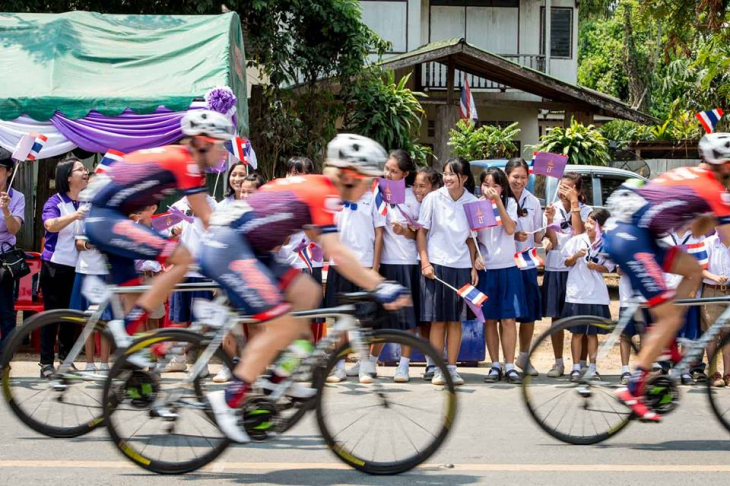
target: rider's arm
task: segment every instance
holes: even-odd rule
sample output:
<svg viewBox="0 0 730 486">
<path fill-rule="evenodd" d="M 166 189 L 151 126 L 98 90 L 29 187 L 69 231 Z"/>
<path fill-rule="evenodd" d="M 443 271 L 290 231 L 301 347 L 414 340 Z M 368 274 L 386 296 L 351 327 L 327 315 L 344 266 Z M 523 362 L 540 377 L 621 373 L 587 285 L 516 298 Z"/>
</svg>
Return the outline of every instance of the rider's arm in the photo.
<svg viewBox="0 0 730 486">
<path fill-rule="evenodd" d="M 205 229 L 208 229 L 209 219 L 212 211 L 207 200 L 207 192 L 198 192 L 200 193 L 192 194 L 187 196 L 188 204 L 193 213 L 196 217 L 200 218 Z"/>
<path fill-rule="evenodd" d="M 690 226 L 691 233 L 695 238 L 699 238 L 704 236 L 714 228 L 719 223 L 716 217 L 711 215 L 707 215 L 699 217 L 692 222 Z"/>
<path fill-rule="evenodd" d="M 367 290 L 373 290 L 385 279 L 373 270 L 369 270 L 364 268 L 353 254 L 341 242 L 337 233 L 327 233 L 319 236 L 319 242 L 325 254 L 330 258 L 337 262 L 337 272 L 345 278 L 358 286 Z"/>
</svg>

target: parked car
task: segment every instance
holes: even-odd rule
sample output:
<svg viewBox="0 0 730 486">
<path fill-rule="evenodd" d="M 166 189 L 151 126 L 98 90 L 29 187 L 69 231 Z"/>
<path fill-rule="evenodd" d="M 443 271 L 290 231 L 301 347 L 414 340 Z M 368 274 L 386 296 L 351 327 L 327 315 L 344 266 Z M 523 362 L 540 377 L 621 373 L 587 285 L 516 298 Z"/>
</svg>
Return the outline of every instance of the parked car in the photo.
<svg viewBox="0 0 730 486">
<path fill-rule="evenodd" d="M 644 181 L 649 180 L 639 175 L 626 170 L 602 166 L 574 165 L 567 165 L 565 172 L 576 172 L 582 175 L 588 204 L 595 207 L 603 207 L 611 194 L 624 182 L 629 179 L 640 179 Z M 539 199 L 544 209 L 547 201 L 553 201 L 559 181 L 551 177 L 537 177 L 530 175 L 526 188 Z M 477 186 L 476 193 L 480 196 L 480 190 L 478 182 L 480 173 L 489 167 L 496 167 L 504 169 L 507 159 L 491 159 L 489 160 L 478 160 L 470 162 Z"/>
</svg>

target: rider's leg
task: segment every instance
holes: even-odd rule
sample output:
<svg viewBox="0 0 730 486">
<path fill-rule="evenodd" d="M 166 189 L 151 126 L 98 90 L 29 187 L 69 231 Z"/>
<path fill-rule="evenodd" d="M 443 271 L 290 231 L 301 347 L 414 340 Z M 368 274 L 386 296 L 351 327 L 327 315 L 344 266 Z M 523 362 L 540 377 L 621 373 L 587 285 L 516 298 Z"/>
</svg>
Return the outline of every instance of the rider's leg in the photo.
<svg viewBox="0 0 730 486">
<path fill-rule="evenodd" d="M 644 370 L 650 370 L 653 363 L 662 352 L 672 341 L 683 325 L 686 308 L 677 306 L 670 302 L 666 302 L 651 309 L 654 325 L 650 328 L 642 342 L 642 346 L 636 360 L 637 368 Z M 686 298 L 697 290 L 700 284 L 702 276 L 702 269 L 695 258 L 683 252 L 677 252 L 669 272 L 684 276 L 676 291 L 676 298 Z"/>
<path fill-rule="evenodd" d="M 234 375 L 244 382 L 253 383 L 256 379 L 276 357 L 283 350 L 293 341 L 299 337 L 307 334 L 309 319 L 297 319 L 288 314 L 279 317 L 266 323 L 266 330 L 253 337 L 245 348 L 241 357 L 241 361 L 234 371 Z M 321 298 L 321 287 L 307 275 L 302 274 L 295 278 L 287 288 L 285 296 L 293 311 L 314 309 L 319 305 Z"/>
</svg>

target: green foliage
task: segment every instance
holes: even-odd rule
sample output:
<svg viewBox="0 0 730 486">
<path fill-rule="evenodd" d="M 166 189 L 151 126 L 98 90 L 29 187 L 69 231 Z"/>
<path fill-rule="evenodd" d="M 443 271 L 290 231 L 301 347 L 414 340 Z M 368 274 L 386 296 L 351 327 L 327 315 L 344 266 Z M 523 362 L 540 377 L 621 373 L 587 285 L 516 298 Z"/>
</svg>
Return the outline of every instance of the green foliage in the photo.
<svg viewBox="0 0 730 486">
<path fill-rule="evenodd" d="M 586 126 L 573 119 L 569 128 L 555 127 L 542 136 L 540 142 L 532 148 L 537 151 L 556 153 L 565 155 L 569 157 L 568 164 L 595 165 L 606 165 L 610 160 L 606 138 L 592 125 Z"/>
<path fill-rule="evenodd" d="M 379 142 L 387 150 L 402 149 L 408 151 L 420 165 L 425 165 L 428 156 L 432 154 L 429 149 L 418 144 L 417 141 L 422 121 L 426 113 L 417 99 L 427 95 L 412 91 L 407 86 L 410 76 L 405 76 L 396 83 L 394 72 L 371 69 L 352 84 L 344 98 L 347 109 L 344 125 L 346 131 L 367 136 Z"/>
<path fill-rule="evenodd" d="M 457 124 L 455 129 L 450 130 L 448 145 L 452 147 L 452 153 L 469 161 L 475 160 L 501 158 L 510 158 L 518 155 L 518 150 L 514 140 L 520 130 L 515 123 L 503 128 L 491 125 L 483 125 L 477 129 L 471 121 L 460 120 Z"/>
</svg>

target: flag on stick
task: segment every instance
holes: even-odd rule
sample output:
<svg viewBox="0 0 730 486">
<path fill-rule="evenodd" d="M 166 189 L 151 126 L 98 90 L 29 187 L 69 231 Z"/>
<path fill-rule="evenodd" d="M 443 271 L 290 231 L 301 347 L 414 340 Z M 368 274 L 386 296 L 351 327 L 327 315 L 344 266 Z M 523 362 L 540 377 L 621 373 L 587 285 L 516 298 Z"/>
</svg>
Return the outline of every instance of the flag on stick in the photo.
<svg viewBox="0 0 730 486">
<path fill-rule="evenodd" d="M 472 231 L 478 231 L 487 228 L 501 225 L 501 217 L 498 221 L 495 215 L 496 204 L 489 200 L 480 200 L 465 204 L 463 205 L 467 220 Z M 498 216 L 498 211 L 496 213 Z"/>
<path fill-rule="evenodd" d="M 520 252 L 514 253 L 514 259 L 517 265 L 521 270 L 526 269 L 530 269 L 545 265 L 540 258 L 537 253 L 537 248 L 532 247 Z"/>
<path fill-rule="evenodd" d="M 47 141 L 48 137 L 44 135 L 31 132 L 31 133 L 21 136 L 21 137 L 16 146 L 12 155 L 12 158 L 18 161 L 23 161 L 28 160 L 32 161 L 37 159 L 39 154 Z"/>
<path fill-rule="evenodd" d="M 381 178 L 377 179 L 381 195 L 387 204 L 396 205 L 405 203 L 405 180 L 403 179 L 396 181 Z"/>
<path fill-rule="evenodd" d="M 534 156 L 532 168 L 532 173 L 536 175 L 542 175 L 559 179 L 561 179 L 567 165 L 568 157 L 563 155 L 545 152 L 539 152 Z"/>
<path fill-rule="evenodd" d="M 388 209 L 387 204 L 382 194 L 378 180 L 374 180 L 372 190 L 373 196 L 373 200 L 376 206 L 378 213 L 386 217 Z"/>
<path fill-rule="evenodd" d="M 124 153 L 117 150 L 109 149 L 103 157 L 97 166 L 94 171 L 96 174 L 100 174 L 108 172 L 115 163 L 123 159 Z"/>
<path fill-rule="evenodd" d="M 462 88 L 460 100 L 460 118 L 466 120 L 472 120 L 475 124 L 478 120 L 478 117 L 475 103 L 468 80 L 465 76 L 464 80 L 464 84 Z"/>
<path fill-rule="evenodd" d="M 253 156 L 253 150 L 250 141 L 245 138 L 236 136 L 234 139 L 225 141 L 224 144 L 225 148 L 238 160 L 256 169 L 257 169 L 257 161 L 255 156 Z"/>
<path fill-rule="evenodd" d="M 700 122 L 706 131 L 708 133 L 712 133 L 720 120 L 724 114 L 723 110 L 721 108 L 717 108 L 717 109 L 705 111 L 700 113 L 696 113 L 696 117 Z"/>
</svg>

